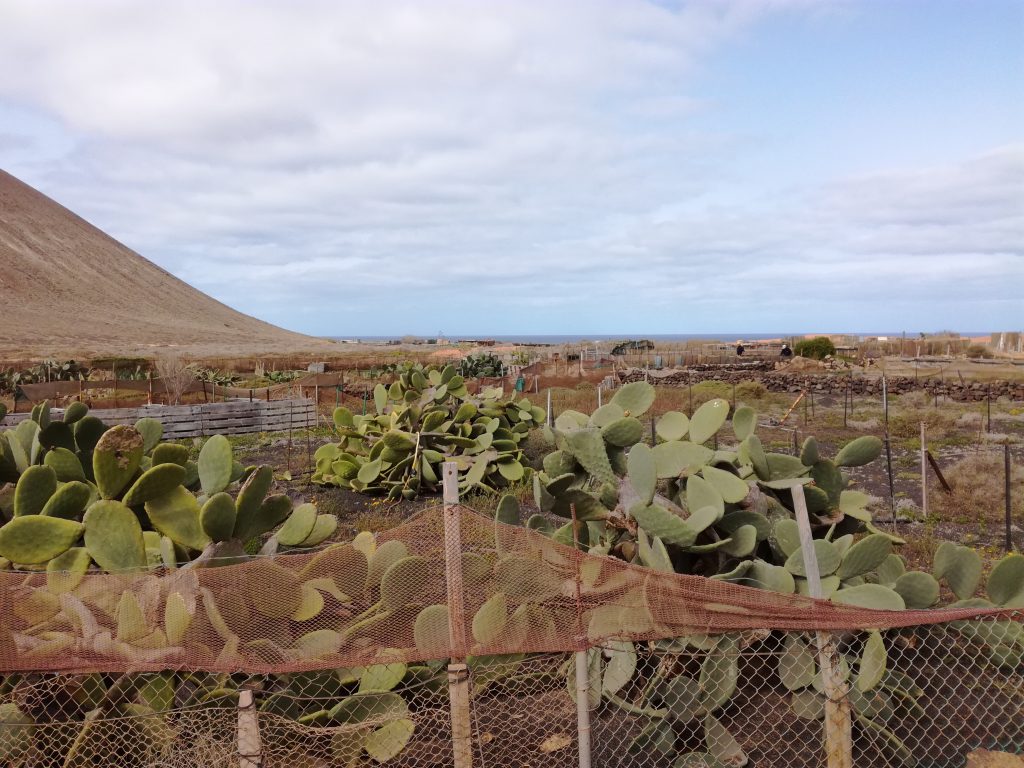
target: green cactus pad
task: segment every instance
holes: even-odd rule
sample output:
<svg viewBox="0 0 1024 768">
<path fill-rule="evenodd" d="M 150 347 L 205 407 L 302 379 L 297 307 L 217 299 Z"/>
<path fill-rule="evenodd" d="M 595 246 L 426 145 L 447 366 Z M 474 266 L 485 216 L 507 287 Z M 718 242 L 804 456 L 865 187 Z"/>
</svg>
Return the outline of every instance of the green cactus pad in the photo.
<svg viewBox="0 0 1024 768">
<path fill-rule="evenodd" d="M 496 521 L 508 525 L 520 525 L 520 508 L 518 500 L 514 495 L 506 494 L 501 497 L 497 506 L 495 516 Z"/>
<path fill-rule="evenodd" d="M 92 503 L 83 517 L 85 546 L 93 560 L 103 569 L 110 572 L 115 572 L 145 567 L 147 563 L 144 540 L 139 520 L 132 510 L 120 502 L 107 500 Z"/>
<path fill-rule="evenodd" d="M 384 573 L 381 580 L 380 599 L 385 608 L 392 611 L 397 610 L 415 602 L 430 582 L 431 569 L 429 560 L 419 556 L 407 556 L 392 564 Z"/>
<path fill-rule="evenodd" d="M 656 423 L 655 429 L 656 435 L 664 441 L 680 441 L 686 436 L 689 426 L 689 419 L 686 414 L 676 411 L 669 411 L 662 415 Z"/>
<path fill-rule="evenodd" d="M 224 490 L 230 482 L 233 462 L 232 449 L 229 439 L 222 435 L 214 435 L 206 441 L 201 450 L 198 459 L 200 481 L 203 492 L 209 496 Z"/>
<path fill-rule="evenodd" d="M 74 430 L 75 440 L 78 450 L 84 452 L 92 452 L 105 432 L 109 429 L 100 419 L 93 415 L 86 415 L 77 421 L 74 425 Z"/>
<path fill-rule="evenodd" d="M 614 421 L 601 428 L 601 435 L 608 444 L 619 447 L 629 447 L 643 438 L 644 426 L 636 417 L 628 416 Z"/>
<path fill-rule="evenodd" d="M 842 563 L 837 571 L 837 575 L 844 580 L 867 573 L 876 569 L 886 560 L 892 549 L 892 544 L 890 540 L 881 534 L 871 534 L 852 545 L 843 557 Z"/>
<path fill-rule="evenodd" d="M 393 540 L 383 544 L 375 550 L 369 559 L 367 574 L 367 586 L 372 588 L 379 585 L 385 571 L 396 562 L 408 556 L 408 550 L 404 542 Z"/>
<path fill-rule="evenodd" d="M 196 497 L 181 485 L 175 487 L 169 492 L 145 502 L 145 510 L 148 518 L 154 529 L 166 536 L 179 545 L 199 550 L 203 549 L 211 540 L 203 530 L 199 520 L 200 508 Z"/>
<path fill-rule="evenodd" d="M 579 464 L 600 483 L 615 483 L 617 480 L 609 461 L 604 441 L 599 430 L 592 428 L 571 431 L 567 436 L 568 445 Z"/>
<path fill-rule="evenodd" d="M 974 596 L 981 578 L 981 556 L 971 548 L 949 542 L 942 542 L 935 551 L 935 561 L 932 573 L 936 579 L 944 579 L 958 599 L 966 600 Z"/>
<path fill-rule="evenodd" d="M 273 471 L 269 466 L 263 465 L 252 472 L 242 485 L 236 500 L 237 517 L 235 525 L 234 538 L 240 538 L 241 529 L 250 525 L 250 520 L 257 513 L 273 482 Z"/>
<path fill-rule="evenodd" d="M 632 447 L 627 455 L 627 475 L 631 485 L 645 505 L 649 505 L 653 500 L 655 493 L 657 481 L 657 468 L 652 449 L 645 444 L 639 443 Z"/>
<path fill-rule="evenodd" d="M 286 521 L 276 533 L 276 537 L 279 543 L 285 546 L 298 546 L 312 533 L 317 517 L 317 507 L 309 502 L 296 507 Z"/>
<path fill-rule="evenodd" d="M 185 446 L 172 443 L 163 443 L 158 445 L 153 449 L 151 457 L 153 466 L 169 463 L 178 465 L 184 468 L 188 462 L 189 452 Z"/>
<path fill-rule="evenodd" d="M 739 446 L 738 455 L 741 461 L 748 462 L 751 464 L 759 480 L 763 481 L 767 481 L 771 479 L 771 468 L 767 461 L 767 457 L 762 444 L 758 436 L 755 434 L 747 437 Z"/>
<path fill-rule="evenodd" d="M 56 448 L 47 452 L 44 458 L 44 465 L 52 468 L 56 473 L 58 481 L 64 482 L 73 481 L 82 481 L 86 480 L 81 462 L 74 452 L 65 448 Z"/>
<path fill-rule="evenodd" d="M 318 514 L 311 533 L 297 546 L 306 547 L 317 546 L 334 534 L 338 525 L 338 520 L 335 515 L 326 513 Z"/>
<path fill-rule="evenodd" d="M 917 609 L 924 609 L 929 608 L 939 600 L 940 590 L 938 581 L 930 574 L 918 571 L 910 571 L 899 576 L 892 587 L 903 599 L 908 608 Z"/>
<path fill-rule="evenodd" d="M 830 460 L 822 459 L 815 463 L 810 469 L 810 477 L 814 480 L 815 486 L 827 494 L 827 500 L 830 506 L 836 507 L 840 504 L 841 494 L 845 487 L 846 481 L 841 472 Z"/>
<path fill-rule="evenodd" d="M 71 591 L 78 587 L 88 570 L 92 560 L 84 547 L 72 547 L 60 555 L 50 560 L 46 565 L 47 577 L 47 589 L 54 594 L 58 594 Z"/>
<path fill-rule="evenodd" d="M 424 657 L 429 659 L 446 657 L 450 654 L 449 645 L 449 614 L 447 605 L 441 604 L 435 604 L 425 608 L 417 615 L 414 625 L 413 637 L 417 649 Z"/>
<path fill-rule="evenodd" d="M 737 440 L 741 441 L 745 439 L 755 431 L 757 424 L 757 414 L 755 410 L 748 406 L 744 405 L 736 408 L 732 418 L 732 427 Z"/>
<path fill-rule="evenodd" d="M 305 580 L 320 577 L 331 577 L 340 591 L 349 596 L 355 598 L 359 596 L 365 591 L 368 571 L 368 562 L 365 554 L 348 543 L 342 544 L 338 543 L 327 547 L 310 560 L 302 570 L 300 576 Z"/>
<path fill-rule="evenodd" d="M 803 444 L 800 455 L 801 463 L 808 467 L 814 466 L 820 459 L 819 446 L 814 436 L 806 438 Z"/>
<path fill-rule="evenodd" d="M 746 482 L 732 473 L 712 466 L 706 466 L 700 471 L 703 476 L 719 493 L 726 503 L 732 504 L 742 502 L 747 496 L 750 490 Z"/>
<path fill-rule="evenodd" d="M 20 477 L 16 486 L 14 496 L 14 513 L 16 517 L 39 514 L 57 489 L 57 474 L 51 466 L 30 466 Z"/>
<path fill-rule="evenodd" d="M 622 407 L 613 403 L 607 403 L 595 410 L 591 415 L 589 421 L 589 425 L 600 428 L 605 426 L 625 417 L 625 413 Z"/>
<path fill-rule="evenodd" d="M 74 519 L 83 512 L 93 497 L 93 489 L 85 483 L 77 481 L 71 481 L 61 485 L 49 499 L 41 511 L 41 515 L 69 519 Z"/>
<path fill-rule="evenodd" d="M 137 430 L 128 426 L 115 426 L 104 433 L 97 443 L 93 455 L 93 473 L 102 498 L 109 499 L 116 497 L 127 485 L 139 468 L 143 455 L 143 437 Z M 79 422 L 79 428 L 86 421 Z"/>
<path fill-rule="evenodd" d="M 630 514 L 649 536 L 660 538 L 665 543 L 684 547 L 693 545 L 699 532 L 689 525 L 678 516 L 658 505 L 638 506 L 630 510 Z"/>
<path fill-rule="evenodd" d="M 57 448 L 64 448 L 68 450 L 73 450 L 77 447 L 71 427 L 63 422 L 53 422 L 39 431 L 38 438 L 40 445 L 48 449 Z"/>
<path fill-rule="evenodd" d="M 642 415 L 653 405 L 656 395 L 655 387 L 646 382 L 636 382 L 623 385 L 612 398 L 611 403 L 618 406 L 624 411 L 624 415 L 638 417 Z"/>
<path fill-rule="evenodd" d="M 244 542 L 270 531 L 286 519 L 292 508 L 292 501 L 286 494 L 277 494 L 266 497 L 256 512 L 245 521 L 240 519 L 236 522 L 235 537 Z"/>
<path fill-rule="evenodd" d="M 136 422 L 134 426 L 143 436 L 144 440 L 144 453 L 149 454 L 159 443 L 163 434 L 163 424 L 158 420 L 151 417 L 143 417 Z"/>
<path fill-rule="evenodd" d="M 907 607 L 902 597 L 892 589 L 878 584 L 867 583 L 857 586 L 840 589 L 833 594 L 830 598 L 832 602 L 864 608 L 880 610 L 903 610 Z"/>
<path fill-rule="evenodd" d="M 129 506 L 136 506 L 141 505 L 150 500 L 169 493 L 185 480 L 186 472 L 185 468 L 173 463 L 157 464 L 142 474 L 125 494 L 122 499 L 123 503 Z"/>
<path fill-rule="evenodd" d="M 200 512 L 200 522 L 203 532 L 214 541 L 225 541 L 232 538 L 235 526 L 237 513 L 234 499 L 227 492 L 220 492 L 212 496 L 204 503 Z"/>
<path fill-rule="evenodd" d="M 714 452 L 705 446 L 686 441 L 671 441 L 657 444 L 651 451 L 656 464 L 658 479 L 678 478 L 684 471 L 695 472 L 714 458 Z"/>
<path fill-rule="evenodd" d="M 78 522 L 34 514 L 21 517 L 17 517 L 0 527 L 0 556 L 17 563 L 32 564 L 44 563 L 62 554 L 72 547 L 82 534 L 83 527 Z"/>
<path fill-rule="evenodd" d="M 698 408 L 690 419 L 689 430 L 689 438 L 691 442 L 702 444 L 711 438 L 720 429 L 727 419 L 730 408 L 728 401 L 720 398 L 715 398 L 705 403 Z"/>
<path fill-rule="evenodd" d="M 865 465 L 877 459 L 883 448 L 883 443 L 879 438 L 871 435 L 867 435 L 855 439 L 845 445 L 836 456 L 834 462 L 839 467 L 856 467 Z"/>
<path fill-rule="evenodd" d="M 835 573 L 841 562 L 841 557 L 835 546 L 830 542 L 819 539 L 814 539 L 813 544 L 814 551 L 818 564 L 819 576 L 823 577 Z M 790 554 L 785 563 L 785 568 L 796 576 L 807 577 L 807 572 L 802 550 L 798 548 Z"/>
<path fill-rule="evenodd" d="M 1006 556 L 994 566 L 988 580 L 986 590 L 990 600 L 1000 606 L 1007 608 L 1019 608 L 1024 607 L 1024 555 L 1014 553 Z"/>
<path fill-rule="evenodd" d="M 798 524 L 792 518 L 781 518 L 774 521 L 769 539 L 773 547 L 779 551 L 782 556 L 787 558 L 800 549 L 800 541 Z"/>
<path fill-rule="evenodd" d="M 720 520 L 724 512 L 724 500 L 721 494 L 713 484 L 696 475 L 692 475 L 686 479 L 686 504 L 692 515 L 700 510 L 707 508 L 713 509 L 715 514 L 715 521 Z"/>
<path fill-rule="evenodd" d="M 297 573 L 268 559 L 260 559 L 246 567 L 253 569 L 246 582 L 245 587 L 249 601 L 253 608 L 265 617 L 276 619 L 289 618 L 302 604 L 302 581 Z"/>
<path fill-rule="evenodd" d="M 71 403 L 64 409 L 63 420 L 64 424 L 72 425 L 79 421 L 88 414 L 89 408 L 84 402 L 76 401 Z"/>
</svg>

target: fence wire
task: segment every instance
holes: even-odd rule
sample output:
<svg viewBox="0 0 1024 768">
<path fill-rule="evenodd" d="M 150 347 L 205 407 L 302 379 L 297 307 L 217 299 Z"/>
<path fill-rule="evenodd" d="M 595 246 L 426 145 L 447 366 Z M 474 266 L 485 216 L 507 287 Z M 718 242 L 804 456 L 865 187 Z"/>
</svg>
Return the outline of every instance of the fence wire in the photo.
<svg viewBox="0 0 1024 768">
<path fill-rule="evenodd" d="M 1024 614 L 1019 610 L 880 611 L 850 608 L 687 576 L 664 574 L 574 550 L 524 528 L 498 525 L 467 510 L 461 516 L 462 595 L 447 595 L 442 510 L 435 509 L 388 533 L 333 545 L 321 553 L 181 572 L 87 576 L 75 581 L 43 573 L 6 573 L 0 581 L 0 663 L 0 765 L 15 768 L 118 766 L 449 766 L 455 764 L 451 661 L 468 665 L 469 749 L 473 766 L 583 766 L 581 743 L 589 743 L 593 767 L 825 766 L 836 736 L 825 737 L 825 717 L 846 716 L 849 740 L 837 742 L 853 766 L 960 767 L 977 748 L 1024 754 Z M 452 646 L 448 598 L 464 602 L 466 647 Z M 152 654 L 172 640 L 180 645 L 177 656 Z"/>
</svg>

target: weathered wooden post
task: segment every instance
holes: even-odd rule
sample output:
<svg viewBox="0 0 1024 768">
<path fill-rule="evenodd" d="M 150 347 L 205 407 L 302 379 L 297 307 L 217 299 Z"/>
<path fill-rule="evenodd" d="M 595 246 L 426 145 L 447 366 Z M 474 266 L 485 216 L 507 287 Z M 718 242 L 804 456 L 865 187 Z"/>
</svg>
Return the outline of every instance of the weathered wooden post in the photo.
<svg viewBox="0 0 1024 768">
<path fill-rule="evenodd" d="M 920 422 L 920 457 L 921 479 L 921 504 L 922 514 L 926 520 L 928 513 L 927 490 L 927 462 L 926 429 L 924 421 Z"/>
<path fill-rule="evenodd" d="M 552 412 L 552 397 L 550 385 L 547 391 L 547 425 L 550 429 L 553 425 Z"/>
<path fill-rule="evenodd" d="M 251 689 L 244 688 L 239 690 L 237 710 L 237 751 L 239 762 L 239 768 L 259 768 L 262 756 L 261 743 L 258 724 L 258 714 L 253 702 L 253 693 Z"/>
<path fill-rule="evenodd" d="M 582 624 L 581 577 L 579 555 L 579 524 L 577 520 L 575 504 L 570 506 L 572 518 L 574 547 L 576 552 L 574 564 L 575 577 L 576 623 L 577 638 L 581 641 L 582 646 L 576 650 L 574 658 L 575 670 L 575 691 L 577 718 L 577 730 L 578 762 L 579 768 L 591 768 L 590 678 L 589 649 L 585 641 L 587 636 Z"/>
<path fill-rule="evenodd" d="M 455 768 L 472 768 L 472 735 L 470 714 L 469 677 L 466 661 L 466 644 L 459 499 L 457 465 L 453 462 L 445 462 L 443 466 L 443 506 L 447 598 L 449 610 L 449 642 L 452 654 L 448 668 L 448 679 L 454 763 Z"/>
<path fill-rule="evenodd" d="M 819 664 L 825 699 L 825 740 L 828 768 L 853 768 L 852 741 L 852 718 L 847 685 L 843 680 L 840 655 L 830 632 L 816 631 L 816 640 Z M 792 492 L 809 592 L 810 596 L 816 599 L 822 599 L 820 573 L 815 553 L 803 486 L 794 485 Z"/>
</svg>

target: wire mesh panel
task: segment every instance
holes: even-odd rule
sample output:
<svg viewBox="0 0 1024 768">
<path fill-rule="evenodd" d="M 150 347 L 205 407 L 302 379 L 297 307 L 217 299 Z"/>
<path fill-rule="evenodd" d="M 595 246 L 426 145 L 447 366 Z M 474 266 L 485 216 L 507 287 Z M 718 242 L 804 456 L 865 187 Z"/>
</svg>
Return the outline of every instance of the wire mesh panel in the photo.
<svg viewBox="0 0 1024 768">
<path fill-rule="evenodd" d="M 98 575 L 53 571 L 3 572 L 0 584 L 0 767 L 205 766 L 249 760 L 264 766 L 446 766 L 456 764 L 456 722 L 467 725 L 474 766 L 561 766 L 583 765 L 589 720 L 592 765 L 607 767 L 825 766 L 827 750 L 844 752 L 852 766 L 959 767 L 976 748 L 1024 753 L 1024 614 L 973 600 L 945 610 L 888 611 L 847 606 L 696 577 L 659 572 L 581 551 L 525 528 L 505 526 L 466 511 L 463 516 L 458 561 L 461 566 L 464 648 L 454 648 L 441 509 L 434 509 L 385 534 L 333 544 L 317 553 L 264 558 L 218 567 Z M 462 684 L 470 697 L 469 721 L 453 719 L 449 695 Z M 464 657 L 469 675 L 461 678 L 448 663 Z"/>
</svg>

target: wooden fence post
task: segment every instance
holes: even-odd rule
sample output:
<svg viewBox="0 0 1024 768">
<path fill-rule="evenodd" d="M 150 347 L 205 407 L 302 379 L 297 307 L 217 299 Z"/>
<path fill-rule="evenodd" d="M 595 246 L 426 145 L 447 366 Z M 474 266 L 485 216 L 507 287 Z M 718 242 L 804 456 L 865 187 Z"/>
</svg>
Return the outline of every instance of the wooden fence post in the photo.
<svg viewBox="0 0 1024 768">
<path fill-rule="evenodd" d="M 1012 525 L 1011 518 L 1012 513 L 1011 494 L 1011 458 L 1009 441 L 1004 444 L 1004 467 L 1005 489 L 1005 550 L 1009 553 L 1012 549 L 1012 533 L 1011 529 Z"/>
<path fill-rule="evenodd" d="M 547 425 L 550 429 L 553 425 L 552 402 L 552 396 L 550 386 L 547 391 Z"/>
<path fill-rule="evenodd" d="M 853 768 L 852 741 L 852 718 L 847 685 L 842 679 L 841 658 L 831 633 L 817 630 L 816 635 L 818 659 L 825 696 L 825 740 L 828 768 Z M 822 599 L 819 567 L 815 553 L 803 486 L 794 485 L 792 493 L 810 597 Z"/>
<path fill-rule="evenodd" d="M 449 617 L 449 642 L 452 654 L 448 668 L 448 680 L 453 748 L 455 768 L 472 768 L 472 733 L 471 729 L 468 668 L 465 660 L 466 646 L 464 597 L 462 573 L 462 555 L 457 465 L 453 462 L 445 462 L 443 466 L 443 508 L 445 547 L 445 568 Z"/>
<path fill-rule="evenodd" d="M 927 462 L 926 431 L 925 421 L 920 422 L 920 457 L 921 479 L 921 502 L 922 514 L 926 520 L 928 513 L 927 488 Z"/>
<path fill-rule="evenodd" d="M 237 723 L 237 752 L 239 760 L 239 768 L 259 768 L 261 761 L 261 743 L 258 724 L 258 714 L 253 703 L 253 691 L 244 688 L 239 691 L 237 708 L 238 712 Z"/>
</svg>

